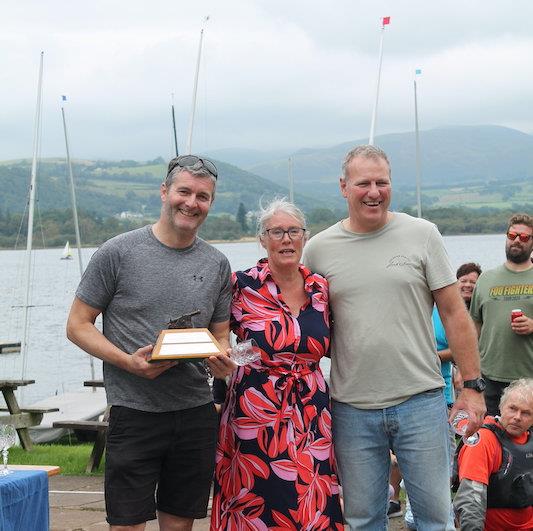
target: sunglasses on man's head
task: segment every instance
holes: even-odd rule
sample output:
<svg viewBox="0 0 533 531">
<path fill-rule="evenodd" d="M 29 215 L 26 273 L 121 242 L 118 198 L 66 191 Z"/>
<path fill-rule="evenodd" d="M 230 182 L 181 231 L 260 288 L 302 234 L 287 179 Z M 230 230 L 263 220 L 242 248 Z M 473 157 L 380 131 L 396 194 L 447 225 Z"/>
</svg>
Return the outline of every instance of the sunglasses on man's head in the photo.
<svg viewBox="0 0 533 531">
<path fill-rule="evenodd" d="M 167 173 L 168 176 L 176 167 L 196 169 L 205 168 L 216 180 L 218 176 L 217 168 L 211 161 L 207 159 L 203 159 L 194 155 L 183 155 L 177 157 L 170 161 Z"/>
<path fill-rule="evenodd" d="M 518 237 L 520 241 L 520 242 L 525 243 L 529 241 L 532 237 L 532 234 L 520 233 L 513 231 L 508 231 L 507 234 L 507 238 L 512 241 L 513 241 Z"/>
</svg>

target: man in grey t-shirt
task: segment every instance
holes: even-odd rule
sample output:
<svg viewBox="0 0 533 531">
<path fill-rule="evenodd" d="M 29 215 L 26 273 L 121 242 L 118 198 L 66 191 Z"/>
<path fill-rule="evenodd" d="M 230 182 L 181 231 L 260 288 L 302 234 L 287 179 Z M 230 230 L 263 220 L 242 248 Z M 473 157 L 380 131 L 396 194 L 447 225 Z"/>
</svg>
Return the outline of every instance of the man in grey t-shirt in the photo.
<svg viewBox="0 0 533 531">
<path fill-rule="evenodd" d="M 447 258 L 441 235 L 432 223 L 406 215 L 389 211 L 391 196 L 390 166 L 386 154 L 374 146 L 359 146 L 348 153 L 344 161 L 340 189 L 347 201 L 349 217 L 312 238 L 304 249 L 304 263 L 313 271 L 328 279 L 332 314 L 331 374 L 332 418 L 335 449 L 344 496 L 344 516 L 351 530 L 386 529 L 390 449 L 395 453 L 406 485 L 418 529 L 437 531 L 453 529 L 448 522 L 450 512 L 447 410 L 442 390 L 444 386 L 434 340 L 431 318 L 433 303 L 437 304 L 456 361 L 466 381 L 475 385 L 478 389 L 465 389 L 458 398 L 452 414 L 459 409 L 466 409 L 472 417 L 467 429 L 473 433 L 480 425 L 485 412 L 475 331 L 457 289 L 455 276 Z"/>
<path fill-rule="evenodd" d="M 105 492 L 107 517 L 112 529 L 143 529 L 147 520 L 158 518 L 161 529 L 191 530 L 194 518 L 205 518 L 214 464 L 217 419 L 203 364 L 197 362 L 173 361 L 150 363 L 148 359 L 160 330 L 166 328 L 169 321 L 183 314 L 196 313 L 192 320 L 193 327 L 208 327 L 224 349 L 229 348 L 229 318 L 231 294 L 229 262 L 223 254 L 196 236 L 208 213 L 214 198 L 217 170 L 211 161 L 187 154 L 170 161 L 166 179 L 160 190 L 162 204 L 160 218 L 155 224 L 117 236 L 108 241 L 94 254 L 80 283 L 68 318 L 67 331 L 68 338 L 86 351 L 104 361 L 104 378 L 108 402 L 111 407 L 107 437 Z M 224 352 L 208 358 L 209 367 L 214 377 L 225 378 L 236 366 Z M 103 317 L 103 334 L 93 324 L 100 313 Z"/>
</svg>

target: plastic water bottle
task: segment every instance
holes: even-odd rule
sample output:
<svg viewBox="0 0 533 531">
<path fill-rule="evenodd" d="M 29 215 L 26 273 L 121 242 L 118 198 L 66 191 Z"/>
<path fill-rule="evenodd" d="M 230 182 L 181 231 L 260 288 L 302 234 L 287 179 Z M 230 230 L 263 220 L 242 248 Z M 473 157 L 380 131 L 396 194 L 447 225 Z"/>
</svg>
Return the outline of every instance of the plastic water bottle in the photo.
<svg viewBox="0 0 533 531">
<path fill-rule="evenodd" d="M 474 446 L 479 443 L 480 437 L 478 431 L 468 437 L 464 434 L 466 433 L 468 421 L 470 417 L 467 411 L 463 410 L 459 410 L 456 414 L 454 418 L 452 419 L 451 424 L 456 434 L 462 437 L 464 444 L 468 446 Z"/>
</svg>

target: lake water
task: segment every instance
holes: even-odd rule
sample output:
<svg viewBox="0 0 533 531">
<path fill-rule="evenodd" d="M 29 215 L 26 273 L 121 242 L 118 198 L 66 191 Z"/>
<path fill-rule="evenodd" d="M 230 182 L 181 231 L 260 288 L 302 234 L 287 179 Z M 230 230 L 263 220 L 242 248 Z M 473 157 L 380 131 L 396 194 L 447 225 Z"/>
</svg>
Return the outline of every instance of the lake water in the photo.
<svg viewBox="0 0 533 531">
<path fill-rule="evenodd" d="M 30 403 L 57 393 L 79 389 L 83 381 L 91 377 L 89 356 L 70 343 L 65 336 L 65 325 L 72 298 L 79 280 L 77 257 L 73 260 L 60 260 L 62 249 L 35 250 L 32 271 L 32 290 L 28 357 L 25 377 L 36 380 L 36 384 L 24 388 L 24 403 Z M 0 251 L 0 341 L 21 341 L 22 337 L 24 273 L 25 251 Z M 476 235 L 472 236 L 450 236 L 444 238 L 452 265 L 456 268 L 462 263 L 476 260 L 485 270 L 500 264 L 505 260 L 505 235 Z M 245 269 L 253 264 L 265 254 L 257 242 L 215 244 L 218 248 L 227 255 L 233 270 Z M 0 378 L 20 378 L 22 369 L 20 353 L 0 355 Z M 87 264 L 95 249 L 83 249 L 83 261 Z M 101 362 L 95 359 L 96 378 L 102 375 Z"/>
</svg>

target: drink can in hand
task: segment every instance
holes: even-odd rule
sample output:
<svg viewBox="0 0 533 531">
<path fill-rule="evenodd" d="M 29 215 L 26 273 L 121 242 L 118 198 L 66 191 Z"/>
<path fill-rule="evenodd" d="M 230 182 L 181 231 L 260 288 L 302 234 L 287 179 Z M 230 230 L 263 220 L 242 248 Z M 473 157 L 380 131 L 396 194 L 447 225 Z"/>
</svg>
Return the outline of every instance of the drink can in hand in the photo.
<svg viewBox="0 0 533 531">
<path fill-rule="evenodd" d="M 522 316 L 523 315 L 523 311 L 520 309 L 513 309 L 511 312 L 511 321 L 513 321 L 517 318 Z"/>
</svg>

